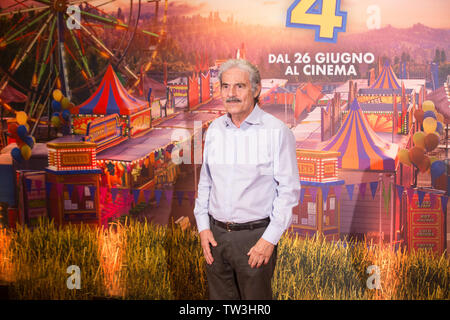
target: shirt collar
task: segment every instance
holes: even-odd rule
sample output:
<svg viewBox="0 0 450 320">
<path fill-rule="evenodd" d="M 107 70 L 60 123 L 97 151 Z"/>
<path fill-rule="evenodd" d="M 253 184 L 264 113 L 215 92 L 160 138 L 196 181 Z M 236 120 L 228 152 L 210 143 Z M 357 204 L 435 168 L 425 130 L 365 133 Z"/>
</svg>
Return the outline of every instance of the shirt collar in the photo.
<svg viewBox="0 0 450 320">
<path fill-rule="evenodd" d="M 243 122 L 246 122 L 250 124 L 260 124 L 261 122 L 262 109 L 256 104 L 253 109 L 252 111 Z M 226 116 L 224 122 L 227 127 L 232 124 L 231 116 L 227 111 Z"/>
</svg>

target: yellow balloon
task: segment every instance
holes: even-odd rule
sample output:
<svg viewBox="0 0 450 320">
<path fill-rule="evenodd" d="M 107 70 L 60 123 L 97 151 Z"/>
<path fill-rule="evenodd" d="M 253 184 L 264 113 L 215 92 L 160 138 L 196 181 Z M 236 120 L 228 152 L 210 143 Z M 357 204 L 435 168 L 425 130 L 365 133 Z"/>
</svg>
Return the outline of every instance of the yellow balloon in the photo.
<svg viewBox="0 0 450 320">
<path fill-rule="evenodd" d="M 435 115 L 436 113 L 436 119 L 437 121 L 442 123 L 444 122 L 444 118 L 442 114 L 441 113 L 437 113 L 436 111 Z"/>
<path fill-rule="evenodd" d="M 23 125 L 26 127 L 27 131 L 28 134 L 30 132 L 30 128 L 28 124 L 26 123 Z"/>
<path fill-rule="evenodd" d="M 68 109 L 70 104 L 70 102 L 68 98 L 67 97 L 63 97 L 61 100 L 61 105 L 62 109 Z"/>
<path fill-rule="evenodd" d="M 436 156 L 431 156 L 429 157 L 430 161 L 430 165 L 431 164 L 436 161 L 439 160 Z"/>
<path fill-rule="evenodd" d="M 411 166 L 411 162 L 409 158 L 409 154 L 408 150 L 404 149 L 400 149 L 398 153 L 398 157 L 400 162 L 408 166 Z"/>
<path fill-rule="evenodd" d="M 431 111 L 435 111 L 435 106 L 433 102 L 434 101 L 428 100 L 427 100 L 423 102 L 422 106 L 422 110 L 425 112 L 430 110 Z"/>
<path fill-rule="evenodd" d="M 16 119 L 18 124 L 21 125 L 25 125 L 28 119 L 28 118 L 27 114 L 23 111 L 20 111 L 16 113 Z"/>
<path fill-rule="evenodd" d="M 53 97 L 56 101 L 60 102 L 63 97 L 63 95 L 61 91 L 62 90 L 56 89 L 53 92 Z"/>
<path fill-rule="evenodd" d="M 436 119 L 432 118 L 433 117 L 428 117 L 423 120 L 423 126 L 425 133 L 433 133 L 435 132 L 437 127 L 437 123 Z"/>
<path fill-rule="evenodd" d="M 22 156 L 25 160 L 29 160 L 31 156 L 31 148 L 26 144 L 24 144 L 21 148 L 21 152 Z"/>
<path fill-rule="evenodd" d="M 424 132 L 420 131 L 418 131 L 413 135 L 413 139 L 414 145 L 419 147 L 424 148 L 425 146 L 424 140 L 426 135 Z"/>
</svg>

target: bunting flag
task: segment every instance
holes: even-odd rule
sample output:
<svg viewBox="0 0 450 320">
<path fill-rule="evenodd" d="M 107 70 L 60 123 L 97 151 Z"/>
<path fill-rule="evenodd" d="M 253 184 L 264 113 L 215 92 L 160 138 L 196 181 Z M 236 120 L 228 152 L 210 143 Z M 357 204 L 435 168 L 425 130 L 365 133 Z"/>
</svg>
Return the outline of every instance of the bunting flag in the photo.
<svg viewBox="0 0 450 320">
<path fill-rule="evenodd" d="M 76 185 L 77 195 L 78 193 L 78 198 L 80 202 L 83 202 L 84 192 L 84 185 Z"/>
<path fill-rule="evenodd" d="M 440 197 L 441 199 L 441 207 L 443 212 L 445 212 L 445 208 L 447 207 L 448 200 L 448 196 L 441 195 Z"/>
<path fill-rule="evenodd" d="M 66 184 L 69 195 L 69 199 L 72 199 L 72 194 L 74 186 L 73 184 L 67 184 L 67 186 Z"/>
<path fill-rule="evenodd" d="M 340 185 L 336 186 L 334 186 L 334 191 L 336 196 L 336 200 L 339 201 L 341 196 L 342 188 L 342 186 Z"/>
<path fill-rule="evenodd" d="M 159 206 L 160 201 L 162 194 L 163 191 L 161 190 L 154 190 L 155 199 L 158 206 Z"/>
<path fill-rule="evenodd" d="M 422 205 L 423 200 L 425 195 L 425 192 L 421 190 L 417 190 L 418 197 L 419 203 L 420 208 Z"/>
<path fill-rule="evenodd" d="M 138 189 L 133 189 L 133 195 L 134 203 L 137 204 L 139 199 L 140 191 L 142 190 Z"/>
<path fill-rule="evenodd" d="M 348 184 L 350 185 L 346 185 L 346 190 L 347 188 L 348 195 L 350 199 L 351 200 L 352 200 L 354 189 L 354 184 Z"/>
<path fill-rule="evenodd" d="M 65 186 L 61 183 L 56 183 L 56 188 L 58 197 L 61 197 L 63 192 L 63 187 Z"/>
<path fill-rule="evenodd" d="M 201 75 L 201 102 L 207 101 L 210 97 L 210 72 L 208 71 L 205 76 L 202 72 Z"/>
<path fill-rule="evenodd" d="M 117 196 L 119 190 L 116 188 L 111 188 L 111 193 L 113 202 L 115 202 L 115 200 Z"/>
<path fill-rule="evenodd" d="M 171 189 L 166 189 L 165 192 L 165 196 L 169 206 L 171 206 L 171 204 L 173 196 L 173 190 Z"/>
<path fill-rule="evenodd" d="M 375 196 L 378 186 L 378 181 L 374 181 L 376 182 L 370 182 L 370 186 L 372 197 L 373 201 L 375 197 Z"/>
<path fill-rule="evenodd" d="M 187 193 L 190 205 L 193 206 L 195 198 L 195 191 L 187 191 Z"/>
<path fill-rule="evenodd" d="M 407 194 L 409 203 L 413 202 L 412 201 L 412 198 L 414 194 L 415 190 L 414 192 L 414 189 L 409 187 L 408 189 L 407 187 Z"/>
<path fill-rule="evenodd" d="M 405 188 L 401 185 L 396 185 L 398 197 L 400 201 L 401 201 L 404 189 Z"/>
<path fill-rule="evenodd" d="M 324 185 L 324 186 L 321 187 L 322 191 L 323 198 L 323 202 L 326 203 L 328 196 L 329 190 L 329 186 Z"/>
<path fill-rule="evenodd" d="M 178 202 L 179 206 L 181 206 L 184 193 L 184 191 L 176 191 L 176 195 Z"/>
<path fill-rule="evenodd" d="M 431 193 L 429 194 L 430 200 L 431 208 L 434 208 L 436 204 L 436 200 L 437 196 L 433 193 Z"/>
<path fill-rule="evenodd" d="M 92 198 L 96 197 L 95 196 L 95 192 L 96 194 L 97 187 L 92 185 L 92 186 L 87 187 L 89 188 L 89 191 Z"/>
<path fill-rule="evenodd" d="M 31 191 L 32 185 L 32 180 L 27 178 L 26 177 L 25 182 L 26 189 L 29 193 Z"/>
<path fill-rule="evenodd" d="M 150 202 L 151 190 L 145 190 L 143 191 L 145 200 L 148 204 L 149 200 Z"/>
<path fill-rule="evenodd" d="M 309 194 L 311 195 L 313 203 L 314 202 L 316 201 L 317 192 L 317 189 L 314 187 L 310 188 L 309 189 Z"/>
<path fill-rule="evenodd" d="M 365 195 L 366 187 L 366 183 L 360 183 L 359 186 L 359 192 L 363 199 L 364 199 Z"/>
<path fill-rule="evenodd" d="M 305 188 L 301 188 L 300 199 L 300 203 L 303 203 L 304 197 L 306 190 Z"/>
<path fill-rule="evenodd" d="M 391 196 L 391 184 L 389 183 L 388 182 L 389 188 L 388 192 L 386 192 L 384 181 L 383 180 L 382 187 L 382 194 L 384 201 L 384 205 L 387 215 L 389 212 L 389 203 Z"/>
<path fill-rule="evenodd" d="M 53 184 L 53 183 L 46 181 L 45 184 L 46 190 L 46 194 L 50 194 L 51 188 Z"/>
</svg>

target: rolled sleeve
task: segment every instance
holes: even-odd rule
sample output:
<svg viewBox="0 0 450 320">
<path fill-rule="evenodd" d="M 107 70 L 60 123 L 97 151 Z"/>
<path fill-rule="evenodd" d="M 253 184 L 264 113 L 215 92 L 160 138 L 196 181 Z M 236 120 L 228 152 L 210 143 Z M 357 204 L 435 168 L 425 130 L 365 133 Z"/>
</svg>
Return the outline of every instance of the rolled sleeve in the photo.
<svg viewBox="0 0 450 320">
<path fill-rule="evenodd" d="M 296 147 L 295 138 L 291 130 L 285 126 L 281 131 L 279 142 L 279 148 L 275 148 L 276 155 L 274 162 L 274 178 L 277 183 L 277 193 L 273 203 L 273 209 L 270 218 L 271 221 L 263 234 L 262 238 L 271 243 L 276 245 L 285 231 L 290 226 L 292 219 L 292 209 L 298 204 L 300 195 L 300 186 L 299 175 L 296 156 Z"/>
</svg>

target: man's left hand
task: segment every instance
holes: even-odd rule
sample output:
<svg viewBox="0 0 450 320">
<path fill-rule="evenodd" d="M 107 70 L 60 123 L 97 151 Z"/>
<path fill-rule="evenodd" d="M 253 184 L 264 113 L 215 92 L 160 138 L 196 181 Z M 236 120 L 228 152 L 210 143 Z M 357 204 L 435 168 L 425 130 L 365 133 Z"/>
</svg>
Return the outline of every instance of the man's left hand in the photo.
<svg viewBox="0 0 450 320">
<path fill-rule="evenodd" d="M 248 262 L 252 269 L 256 266 L 258 269 L 263 263 L 267 264 L 272 254 L 274 249 L 274 245 L 271 243 L 267 241 L 262 238 L 260 238 L 256 244 L 251 248 L 247 254 L 249 256 L 249 260 Z"/>
</svg>

